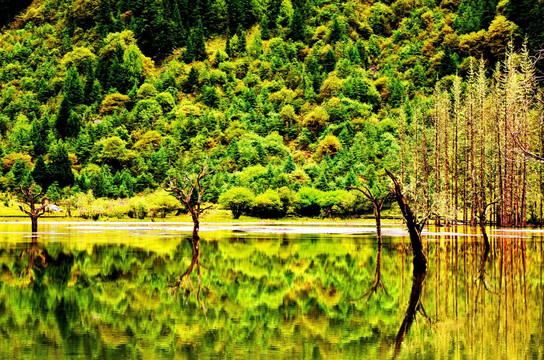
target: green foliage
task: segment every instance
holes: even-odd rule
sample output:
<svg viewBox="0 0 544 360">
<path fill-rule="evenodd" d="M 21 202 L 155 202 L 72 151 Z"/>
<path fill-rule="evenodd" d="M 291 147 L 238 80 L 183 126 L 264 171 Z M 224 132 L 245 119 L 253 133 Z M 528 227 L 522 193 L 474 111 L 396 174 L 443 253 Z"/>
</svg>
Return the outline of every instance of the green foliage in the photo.
<svg viewBox="0 0 544 360">
<path fill-rule="evenodd" d="M 228 190 L 219 197 L 219 203 L 225 208 L 232 211 L 233 217 L 234 219 L 238 219 L 244 213 L 249 211 L 253 206 L 255 199 L 255 195 L 249 189 L 242 187 L 235 187 Z"/>
<path fill-rule="evenodd" d="M 491 93 L 505 81 L 490 76 L 497 63 L 508 53 L 507 42 L 514 39 L 513 54 L 525 35 L 532 50 L 543 37 L 538 21 L 527 20 L 542 18 L 542 4 L 532 0 L 499 2 L 495 0 L 412 4 L 406 1 L 364 2 L 312 2 L 297 0 L 271 0 L 262 2 L 246 0 L 151 1 L 61 0 L 34 4 L 2 30 L 0 58 L 0 152 L 3 168 L 3 187 L 12 186 L 24 176 L 22 162 L 44 189 L 58 180 L 59 196 L 92 190 L 96 197 L 129 198 L 140 192 L 152 193 L 164 180 L 169 169 L 199 153 L 224 165 L 224 172 L 204 196 L 213 203 L 229 188 L 243 186 L 259 196 L 260 206 L 243 210 L 261 216 L 301 215 L 347 216 L 361 208 L 330 202 L 301 204 L 299 191 L 307 201 L 310 191 L 334 192 L 349 184 L 368 184 L 374 191 L 383 184 L 383 168 L 398 169 L 401 151 L 405 180 L 413 184 L 415 173 L 421 178 L 420 159 L 423 144 L 429 157 L 434 154 L 433 91 L 435 84 L 451 86 L 455 73 L 465 77 L 475 68 L 474 59 L 483 59 L 489 87 L 484 93 Z M 138 203 L 115 206 L 116 215 L 148 216 L 152 213 L 162 217 L 162 210 Z M 449 111 L 442 122 L 451 125 L 453 115 L 466 116 L 466 111 Z M 466 99 L 470 81 L 462 79 L 459 98 Z M 85 216 L 104 216 L 105 202 Z M 529 126 L 528 144 L 534 145 L 537 131 Z M 425 170 L 442 174 L 433 161 L 428 161 Z M 527 186 L 535 192 L 537 181 L 529 176 Z M 282 204 L 280 212 L 277 200 L 269 190 L 277 193 Z M 448 143 L 452 143 L 453 130 L 449 128 Z M 441 152 L 438 158 L 454 155 Z M 458 134 L 467 134 L 466 129 L 458 129 Z"/>
</svg>

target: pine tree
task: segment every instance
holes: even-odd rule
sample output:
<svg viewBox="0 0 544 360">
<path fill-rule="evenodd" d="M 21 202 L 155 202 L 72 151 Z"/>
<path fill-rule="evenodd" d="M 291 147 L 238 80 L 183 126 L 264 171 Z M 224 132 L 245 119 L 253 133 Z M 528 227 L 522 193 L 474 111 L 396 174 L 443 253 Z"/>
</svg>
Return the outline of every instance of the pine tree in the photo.
<svg viewBox="0 0 544 360">
<path fill-rule="evenodd" d="M 233 52 L 231 44 L 231 38 L 230 29 L 231 28 L 227 27 L 226 36 L 226 41 L 225 52 L 231 59 L 233 56 Z"/>
<path fill-rule="evenodd" d="M 189 37 L 186 45 L 186 49 L 183 55 L 183 59 L 186 63 L 190 63 L 194 61 L 202 61 L 207 59 L 206 47 L 202 25 L 200 19 L 196 28 L 191 29 Z"/>
<path fill-rule="evenodd" d="M 267 14 L 269 18 L 269 29 L 274 31 L 277 27 L 277 23 L 280 12 L 280 11 L 282 0 L 269 0 L 267 12 Z"/>
<path fill-rule="evenodd" d="M 100 0 L 98 7 L 98 11 L 96 23 L 97 25 L 97 30 L 99 34 L 102 38 L 105 38 L 109 32 L 113 29 L 114 22 L 111 13 L 110 0 Z"/>
<path fill-rule="evenodd" d="M 65 138 L 69 136 L 67 129 L 72 106 L 65 95 L 61 102 L 60 107 L 55 120 L 55 127 L 57 131 L 61 138 Z"/>
<path fill-rule="evenodd" d="M 305 26 L 303 17 L 301 11 L 300 7 L 295 7 L 293 15 L 291 21 L 290 26 L 289 37 L 295 41 L 303 41 L 305 38 Z"/>
<path fill-rule="evenodd" d="M 262 19 L 261 22 L 260 26 L 261 30 L 261 38 L 264 40 L 269 40 L 270 38 L 270 28 L 268 16 L 265 14 Z"/>
<path fill-rule="evenodd" d="M 484 12 L 485 1 L 462 0 L 459 6 L 453 25 L 458 30 L 459 34 L 464 34 L 472 32 L 476 32 L 483 28 L 482 19 Z"/>
<path fill-rule="evenodd" d="M 36 88 L 37 96 L 37 100 L 41 103 L 45 103 L 50 97 L 51 93 L 49 85 L 47 81 L 44 77 L 40 77 L 37 84 Z"/>
<path fill-rule="evenodd" d="M 201 102 L 210 107 L 216 107 L 219 105 L 220 99 L 216 89 L 215 86 L 205 86 L 203 90 L 202 96 L 201 98 Z"/>
<path fill-rule="evenodd" d="M 338 18 L 334 18 L 333 24 L 329 35 L 328 42 L 333 44 L 337 42 L 338 41 L 343 40 L 344 37 L 342 29 L 337 19 Z"/>
<path fill-rule="evenodd" d="M 238 55 L 242 56 L 246 53 L 247 49 L 247 42 L 246 33 L 243 29 L 241 25 L 238 28 L 237 33 L 238 41 L 236 51 Z"/>
<path fill-rule="evenodd" d="M 457 67 L 454 57 L 452 54 L 451 49 L 448 45 L 444 45 L 444 53 L 441 59 L 439 70 L 439 76 L 442 77 L 449 75 L 455 74 Z"/>
<path fill-rule="evenodd" d="M 202 23 L 199 18 L 197 27 L 193 37 L 193 49 L 194 59 L 197 61 L 202 61 L 207 59 L 206 47 L 203 28 Z"/>
<path fill-rule="evenodd" d="M 47 189 L 51 183 L 51 177 L 47 166 L 42 155 L 40 155 L 37 159 L 31 174 L 32 177 L 37 184 L 41 186 L 44 191 L 47 191 Z"/>
<path fill-rule="evenodd" d="M 288 158 L 285 164 L 283 169 L 283 173 L 292 173 L 295 169 L 296 171 L 296 166 L 294 162 L 294 160 L 291 154 L 289 154 Z"/>
<path fill-rule="evenodd" d="M 74 175 L 71 168 L 72 163 L 68 155 L 68 152 L 64 143 L 60 140 L 57 144 L 51 145 L 49 153 L 49 157 L 51 161 L 48 167 L 49 169 L 50 179 L 57 181 L 60 187 L 69 186 L 74 185 Z"/>
<path fill-rule="evenodd" d="M 323 62 L 323 67 L 326 72 L 330 72 L 334 70 L 336 65 L 336 57 L 332 49 L 329 49 L 327 53 L 325 55 Z"/>
<path fill-rule="evenodd" d="M 198 83 L 198 78 L 199 76 L 197 70 L 193 67 L 191 67 L 187 78 L 184 85 L 184 91 L 185 93 L 189 93 L 193 92 L 195 87 Z"/>
<path fill-rule="evenodd" d="M 96 79 L 95 74 L 95 72 L 91 64 L 88 69 L 87 72 L 85 81 L 84 92 L 84 103 L 87 105 L 91 105 L 93 102 L 91 96 L 91 94 L 93 90 L 94 83 Z"/>
<path fill-rule="evenodd" d="M 83 103 L 84 95 L 83 86 L 79 75 L 76 68 L 73 66 L 68 69 L 66 79 L 64 85 L 64 96 L 71 106 L 75 106 Z"/>
<path fill-rule="evenodd" d="M 32 140 L 33 144 L 33 149 L 34 155 L 43 155 L 47 153 L 48 147 L 49 119 L 45 115 L 39 120 L 35 118 L 31 125 L 30 136 Z"/>
</svg>

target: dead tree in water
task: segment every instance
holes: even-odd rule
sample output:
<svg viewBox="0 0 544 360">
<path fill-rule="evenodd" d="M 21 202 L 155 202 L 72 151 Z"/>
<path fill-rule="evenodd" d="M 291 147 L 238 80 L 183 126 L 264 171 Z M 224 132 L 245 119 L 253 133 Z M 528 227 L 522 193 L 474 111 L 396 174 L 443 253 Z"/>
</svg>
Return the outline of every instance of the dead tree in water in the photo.
<svg viewBox="0 0 544 360">
<path fill-rule="evenodd" d="M 423 251 L 423 247 L 421 237 L 421 232 L 429 216 L 427 216 L 420 221 L 418 221 L 402 192 L 402 188 L 395 176 L 387 170 L 385 171 L 394 183 L 392 190 L 398 203 L 408 228 L 413 254 L 413 282 L 408 306 L 405 317 L 398 332 L 396 340 L 394 358 L 398 356 L 401 345 L 413 323 L 418 309 L 426 318 L 427 316 L 423 307 L 420 302 L 420 299 L 426 274 L 427 266 L 427 261 Z"/>
<path fill-rule="evenodd" d="M 206 178 L 216 171 L 208 167 L 208 165 L 199 165 L 199 170 L 193 174 L 184 173 L 181 179 L 170 178 L 168 187 L 164 187 L 168 191 L 174 193 L 177 199 L 184 204 L 191 215 L 193 223 L 193 230 L 191 239 L 193 256 L 190 264 L 184 273 L 179 277 L 171 288 L 175 296 L 181 288 L 184 294 L 188 284 L 191 292 L 194 290 L 190 279 L 191 274 L 196 267 L 198 286 L 196 297 L 203 309 L 205 309 L 204 305 L 200 297 L 202 283 L 201 278 L 200 247 L 200 239 L 199 235 L 200 223 L 200 216 L 210 207 L 202 207 L 203 197 L 206 191 L 209 189 L 210 185 L 204 183 Z"/>
<path fill-rule="evenodd" d="M 395 196 L 407 225 L 413 252 L 413 259 L 414 271 L 418 270 L 419 271 L 426 271 L 427 265 L 427 260 L 423 252 L 423 247 L 421 237 L 421 232 L 430 216 L 428 215 L 419 221 L 414 214 L 402 192 L 402 188 L 395 176 L 386 169 L 386 172 L 392 180 L 394 184 L 392 191 Z"/>
<path fill-rule="evenodd" d="M 378 245 L 381 246 L 382 244 L 381 221 L 381 211 L 386 200 L 387 200 L 387 195 L 382 197 L 382 192 L 380 187 L 377 187 L 378 191 L 378 195 L 374 195 L 372 191 L 369 187 L 363 185 L 362 187 L 347 186 L 347 189 L 356 190 L 360 192 L 372 203 L 373 207 L 376 224 L 377 235 L 378 239 Z"/>
<path fill-rule="evenodd" d="M 480 211 L 478 218 L 478 223 L 480 227 L 484 241 L 485 248 L 480 267 L 478 276 L 475 281 L 483 285 L 486 290 L 492 292 L 492 291 L 487 281 L 485 270 L 485 265 L 487 261 L 490 250 L 490 244 L 486 230 L 487 218 L 487 212 L 489 207 L 500 202 L 500 199 L 487 204 Z M 478 287 L 476 296 L 477 298 L 481 287 Z"/>
<path fill-rule="evenodd" d="M 37 191 L 35 183 L 28 188 L 21 186 L 20 190 L 22 197 L 22 201 L 29 209 L 24 209 L 22 205 L 19 205 L 20 210 L 28 215 L 31 219 L 31 228 L 33 233 L 37 232 L 38 228 L 38 218 L 44 214 L 47 206 L 46 202 L 47 200 L 45 196 L 43 196 L 43 190 Z"/>
<path fill-rule="evenodd" d="M 480 210 L 480 214 L 478 216 L 478 222 L 484 241 L 485 247 L 485 251 L 489 253 L 490 245 L 488 237 L 486 230 L 487 220 L 487 212 L 490 206 L 491 206 L 500 202 L 500 200 L 497 200 L 487 204 Z"/>
<path fill-rule="evenodd" d="M 209 189 L 210 185 L 204 183 L 205 178 L 214 173 L 215 169 L 210 169 L 208 165 L 204 164 L 205 165 L 198 165 L 200 169 L 196 172 L 192 174 L 184 173 L 180 179 L 170 177 L 168 186 L 164 189 L 175 194 L 176 198 L 185 205 L 191 216 L 193 223 L 193 239 L 199 239 L 200 216 L 212 206 L 202 208 L 203 197 L 204 193 Z"/>
</svg>

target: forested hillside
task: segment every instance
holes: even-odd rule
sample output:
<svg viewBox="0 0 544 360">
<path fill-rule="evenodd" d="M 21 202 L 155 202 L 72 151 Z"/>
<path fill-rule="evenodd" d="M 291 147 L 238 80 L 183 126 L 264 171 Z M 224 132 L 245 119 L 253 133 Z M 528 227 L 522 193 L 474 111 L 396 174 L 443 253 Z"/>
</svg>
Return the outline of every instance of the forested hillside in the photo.
<svg viewBox="0 0 544 360">
<path fill-rule="evenodd" d="M 346 190 L 350 186 L 367 186 L 376 196 L 386 191 L 385 167 L 400 178 L 420 211 L 439 213 L 439 221 L 447 223 L 454 219 L 475 220 L 488 203 L 497 201 L 491 212 L 493 220 L 505 226 L 542 221 L 544 170 L 540 162 L 527 160 L 544 156 L 541 89 L 535 57 L 544 42 L 544 29 L 536 19 L 544 19 L 544 6 L 538 0 L 452 0 L 344 1 L 308 0 L 36 0 L 18 14 L 21 2 L 3 0 L 0 42 L 0 151 L 2 168 L 0 190 L 8 194 L 33 181 L 46 190 L 49 198 L 78 210 L 80 215 L 95 218 L 101 215 L 141 217 L 180 206 L 160 188 L 168 178 L 189 171 L 194 162 L 209 162 L 216 170 L 203 200 L 229 207 L 236 203 L 240 212 L 261 217 L 304 216 L 354 216 L 370 211 L 370 206 L 359 193 Z"/>
</svg>

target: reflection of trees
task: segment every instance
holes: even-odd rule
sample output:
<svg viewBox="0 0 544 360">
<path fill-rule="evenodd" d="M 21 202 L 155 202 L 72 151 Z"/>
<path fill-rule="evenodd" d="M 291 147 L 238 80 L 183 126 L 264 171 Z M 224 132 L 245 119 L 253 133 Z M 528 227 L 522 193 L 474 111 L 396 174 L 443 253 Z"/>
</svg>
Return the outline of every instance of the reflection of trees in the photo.
<svg viewBox="0 0 544 360">
<path fill-rule="evenodd" d="M 175 283 L 171 288 L 176 295 L 179 290 L 182 290 L 184 296 L 187 289 L 188 284 L 190 291 L 194 291 L 192 283 L 190 279 L 191 274 L 196 267 L 198 286 L 196 297 L 202 308 L 204 309 L 204 304 L 201 299 L 200 296 L 202 284 L 201 277 L 200 249 L 200 239 L 197 235 L 196 239 L 194 236 L 191 238 L 192 250 L 192 256 L 190 264 L 183 274 L 179 277 Z"/>
<path fill-rule="evenodd" d="M 27 264 L 20 272 L 20 276 L 26 275 L 25 276 L 32 281 L 35 279 L 35 272 L 41 271 L 39 264 L 36 264 L 37 258 L 39 258 L 41 263 L 41 267 L 45 268 L 47 265 L 46 257 L 46 253 L 44 249 L 42 249 L 37 240 L 37 234 L 33 232 L 31 243 L 27 245 L 26 249 L 23 250 L 20 255 L 20 258 L 28 257 Z"/>
<path fill-rule="evenodd" d="M 247 358 L 291 354 L 290 358 L 318 357 L 327 358 L 384 358 L 392 348 L 378 345 L 382 340 L 390 344 L 399 329 L 399 297 L 402 290 L 400 254 L 399 244 L 385 245 L 380 267 L 390 295 L 377 302 L 350 304 L 343 300 L 361 296 L 361 284 L 373 282 L 375 247 L 359 238 L 321 236 L 305 237 L 296 235 L 261 237 L 217 234 L 214 241 L 200 239 L 200 252 L 205 255 L 206 272 L 203 276 L 207 311 L 205 320 L 195 296 L 188 296 L 185 307 L 167 293 L 173 274 L 177 277 L 186 271 L 190 260 L 180 261 L 183 256 L 192 252 L 192 242 L 171 238 L 150 239 L 137 246 L 124 246 L 114 242 L 106 245 L 47 242 L 42 245 L 46 252 L 47 268 L 41 271 L 44 281 L 28 286 L 18 283 L 21 268 L 20 247 L 0 246 L 0 265 L 5 270 L 0 286 L 0 348 L 10 349 L 13 343 L 35 350 L 33 358 L 82 357 L 87 358 L 224 358 L 234 354 Z M 519 305 L 523 288 L 508 275 L 508 300 L 502 295 L 502 307 L 497 305 L 501 298 L 493 296 L 477 314 L 471 308 L 476 290 L 473 280 L 481 260 L 481 253 L 476 254 L 474 245 L 460 243 L 458 252 L 448 254 L 436 243 L 429 243 L 429 258 L 433 257 L 460 259 L 458 271 L 452 272 L 453 262 L 441 270 L 433 266 L 425 277 L 421 299 L 430 310 L 437 301 L 440 312 L 436 317 L 461 324 L 461 330 L 473 326 L 473 333 L 482 333 L 491 345 L 498 333 L 495 318 L 500 310 L 501 329 L 511 329 L 517 324 L 517 334 L 535 335 L 536 345 L 542 341 L 539 313 L 542 303 L 538 280 L 541 274 L 541 252 L 528 242 L 527 262 L 528 333 L 521 328 L 527 313 L 514 305 L 514 300 Z M 414 337 L 419 325 L 413 324 L 407 335 L 411 345 L 402 348 L 399 358 L 415 358 L 414 353 L 421 355 L 425 350 L 445 354 L 453 342 L 459 343 L 459 327 L 441 328 L 443 321 L 434 328 L 433 335 L 442 336 L 444 341 L 436 342 L 428 336 Z M 522 265 L 519 246 L 505 241 L 504 248 L 494 247 L 499 258 L 503 251 L 506 257 L 505 274 L 521 274 Z M 488 273 L 490 284 L 498 286 L 499 269 Z M 459 319 L 453 309 L 453 300 L 467 301 L 467 307 L 459 306 Z M 460 358 L 474 358 L 468 344 L 466 349 L 460 349 Z M 455 277 L 450 283 L 459 282 L 458 287 L 444 286 L 445 276 Z M 509 342 L 514 350 L 514 330 L 509 330 Z M 255 349 L 249 355 L 239 354 L 240 349 Z M 505 307 L 508 307 L 508 327 L 505 326 Z M 462 266 L 463 253 L 467 254 L 466 267 Z M 462 341 L 478 341 L 478 336 L 469 339 L 463 337 Z M 518 349 L 527 345 L 519 341 Z M 440 277 L 435 277 L 435 271 L 441 271 Z M 473 315 L 478 329 L 472 324 Z"/>
<path fill-rule="evenodd" d="M 382 250 L 383 245 L 382 245 L 381 240 L 378 244 L 378 249 L 376 257 L 376 264 L 374 276 L 371 287 L 365 293 L 359 300 L 367 298 L 367 303 L 372 296 L 377 293 L 381 290 L 387 295 L 389 295 L 384 285 L 381 274 L 382 274 L 381 268 Z M 381 294 L 380 297 L 381 299 Z"/>
<path fill-rule="evenodd" d="M 402 344 L 415 319 L 417 311 L 419 310 L 425 315 L 424 309 L 420 303 L 423 285 L 426 275 L 426 270 L 421 270 L 414 267 L 412 287 L 409 300 L 409 304 L 403 321 L 397 334 L 395 345 L 395 352 L 394 359 L 398 356 Z"/>
</svg>

